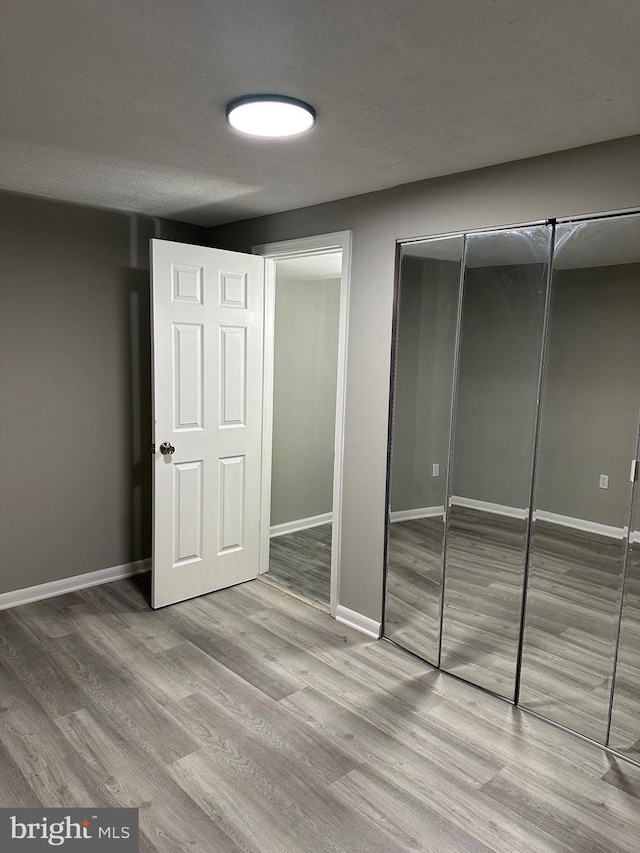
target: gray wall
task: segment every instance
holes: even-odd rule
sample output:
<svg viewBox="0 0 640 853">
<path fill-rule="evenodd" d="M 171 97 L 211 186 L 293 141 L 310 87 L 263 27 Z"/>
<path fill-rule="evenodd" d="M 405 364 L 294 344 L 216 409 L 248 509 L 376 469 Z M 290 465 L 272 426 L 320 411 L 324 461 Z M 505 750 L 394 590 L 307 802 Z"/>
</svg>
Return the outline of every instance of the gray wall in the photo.
<svg viewBox="0 0 640 853">
<path fill-rule="evenodd" d="M 630 494 L 629 465 L 634 452 L 640 407 L 640 263 L 573 270 L 555 270 L 547 369 L 538 469 L 537 509 L 622 528 L 628 522 Z M 544 267 L 503 266 L 466 271 L 453 477 L 453 495 L 524 509 L 528 507 L 544 302 Z M 431 463 L 446 458 L 450 392 L 450 381 L 437 392 L 434 382 L 450 379 L 450 358 L 443 361 L 442 343 L 455 327 L 455 305 L 443 316 L 438 297 L 435 262 L 417 258 L 405 258 L 402 263 L 391 484 L 391 511 L 443 504 L 445 479 L 431 479 Z M 608 490 L 598 488 L 601 473 L 610 475 Z"/>
<path fill-rule="evenodd" d="M 293 281 L 277 277 L 275 312 L 273 451 L 272 464 L 271 524 L 275 525 L 331 512 L 333 504 L 333 476 L 340 293 L 340 279 L 303 281 Z"/>
<path fill-rule="evenodd" d="M 629 470 L 635 447 L 640 405 L 640 264 L 559 271 L 555 273 L 543 414 L 541 425 L 536 504 L 539 509 L 621 528 L 628 523 L 630 490 Z M 609 490 L 599 489 L 599 474 L 609 474 Z"/>
<path fill-rule="evenodd" d="M 466 269 L 465 276 L 453 460 L 452 495 L 527 510 L 530 498 L 534 435 L 542 344 L 545 300 L 545 270 L 542 264 L 520 265 Z"/>
<path fill-rule="evenodd" d="M 460 264 L 448 261 L 411 257 L 402 260 L 399 302 L 393 428 L 393 448 L 391 466 L 391 499 L 391 512 L 445 505 L 448 453 Z M 440 476 L 432 477 L 432 466 L 436 462 L 440 467 Z"/>
<path fill-rule="evenodd" d="M 623 139 L 466 173 L 402 186 L 394 189 L 223 226 L 209 231 L 209 244 L 249 252 L 252 245 L 349 229 L 354 230 L 348 353 L 341 563 L 339 603 L 377 620 L 381 617 L 391 333 L 396 239 L 595 212 L 631 208 L 640 204 L 640 136 Z"/>
<path fill-rule="evenodd" d="M 193 226 L 0 192 L 0 398 L 3 407 L 0 422 L 0 593 L 148 557 L 151 552 L 151 439 L 148 238 L 153 235 L 185 242 L 203 242 L 203 230 Z"/>
</svg>

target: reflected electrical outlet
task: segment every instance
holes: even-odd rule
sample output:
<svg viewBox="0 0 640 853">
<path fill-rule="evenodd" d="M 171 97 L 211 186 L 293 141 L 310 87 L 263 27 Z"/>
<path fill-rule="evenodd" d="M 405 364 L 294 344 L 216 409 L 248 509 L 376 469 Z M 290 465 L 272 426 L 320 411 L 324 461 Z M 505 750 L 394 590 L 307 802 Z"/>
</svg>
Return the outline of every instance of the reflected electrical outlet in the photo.
<svg viewBox="0 0 640 853">
<path fill-rule="evenodd" d="M 438 477 L 440 472 L 439 471 L 439 463 L 434 463 L 432 466 L 432 476 L 434 477 Z"/>
<path fill-rule="evenodd" d="M 605 474 L 601 474 L 599 480 L 599 488 L 604 489 L 608 489 L 609 487 L 609 476 Z"/>
</svg>

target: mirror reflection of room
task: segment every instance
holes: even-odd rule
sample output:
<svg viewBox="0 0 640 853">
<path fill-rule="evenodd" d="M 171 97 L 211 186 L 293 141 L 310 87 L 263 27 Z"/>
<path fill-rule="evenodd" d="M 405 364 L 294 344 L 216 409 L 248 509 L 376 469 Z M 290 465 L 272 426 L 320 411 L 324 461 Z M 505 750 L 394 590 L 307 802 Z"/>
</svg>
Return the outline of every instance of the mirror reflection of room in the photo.
<svg viewBox="0 0 640 853">
<path fill-rule="evenodd" d="M 606 738 L 631 498 L 630 464 L 635 457 L 640 399 L 640 232 L 638 217 L 557 226 L 551 308 L 540 430 L 535 499 L 535 522 L 532 535 L 521 688 L 521 704 L 601 742 Z"/>
<path fill-rule="evenodd" d="M 437 664 L 439 644 L 443 537 L 456 332 L 463 237 L 406 245 L 402 250 L 399 284 L 393 425 L 394 442 L 391 464 L 390 519 L 387 560 L 385 626 L 386 635 L 405 648 Z"/>
<path fill-rule="evenodd" d="M 273 430 L 270 551 L 268 579 L 313 602 L 328 606 L 330 599 L 333 493 L 338 347 L 342 253 L 332 251 L 276 261 L 273 397 Z"/>
<path fill-rule="evenodd" d="M 441 667 L 508 698 L 514 698 L 523 590 L 539 376 L 542 351 L 550 229 L 545 226 L 472 235 L 467 238 L 453 449 L 446 552 Z"/>
</svg>

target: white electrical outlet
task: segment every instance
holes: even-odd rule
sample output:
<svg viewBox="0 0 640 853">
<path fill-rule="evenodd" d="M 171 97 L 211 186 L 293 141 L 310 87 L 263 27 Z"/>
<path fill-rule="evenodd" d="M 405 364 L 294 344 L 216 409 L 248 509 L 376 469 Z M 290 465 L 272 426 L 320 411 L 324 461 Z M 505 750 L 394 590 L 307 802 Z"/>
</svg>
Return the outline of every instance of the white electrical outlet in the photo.
<svg viewBox="0 0 640 853">
<path fill-rule="evenodd" d="M 432 476 L 434 477 L 438 477 L 440 472 L 439 471 L 439 464 L 437 463 L 433 463 L 432 466 Z"/>
<path fill-rule="evenodd" d="M 601 474 L 599 480 L 599 488 L 604 489 L 608 489 L 609 487 L 609 476 L 605 474 Z"/>
</svg>

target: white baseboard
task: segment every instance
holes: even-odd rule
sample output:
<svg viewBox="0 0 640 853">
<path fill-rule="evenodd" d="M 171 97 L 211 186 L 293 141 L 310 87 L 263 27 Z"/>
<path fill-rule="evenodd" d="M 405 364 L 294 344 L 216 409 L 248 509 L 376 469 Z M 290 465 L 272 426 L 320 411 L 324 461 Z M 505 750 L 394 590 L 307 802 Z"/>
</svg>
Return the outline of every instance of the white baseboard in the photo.
<svg viewBox="0 0 640 853">
<path fill-rule="evenodd" d="M 332 512 L 328 512 L 323 514 L 291 521 L 276 525 L 271 526 L 270 531 L 270 538 L 304 530 L 332 522 Z"/>
<path fill-rule="evenodd" d="M 402 521 L 423 519 L 433 517 L 442 517 L 444 513 L 444 506 L 432 506 L 413 509 L 393 511 L 390 514 L 390 522 L 393 523 Z"/>
<path fill-rule="evenodd" d="M 454 496 L 450 499 L 452 504 L 460 507 L 472 509 L 497 515 L 513 517 L 524 520 L 527 517 L 528 509 L 499 504 L 458 496 Z"/>
<path fill-rule="evenodd" d="M 336 611 L 336 620 L 375 639 L 379 639 L 381 635 L 381 623 L 369 618 L 355 611 L 349 609 L 339 604 Z"/>
<path fill-rule="evenodd" d="M 616 539 L 622 539 L 626 536 L 627 528 L 611 526 L 583 519 L 566 516 L 542 510 L 536 510 L 534 513 L 534 520 L 543 521 L 557 525 Z"/>
<path fill-rule="evenodd" d="M 626 536 L 627 528 L 611 526 L 583 519 L 571 517 L 542 510 L 535 510 L 533 518 L 560 526 L 611 538 L 622 539 Z M 458 506 L 472 509 L 497 515 L 508 516 L 525 520 L 527 515 L 527 509 L 491 503 L 459 496 L 452 496 L 452 504 Z"/>
<path fill-rule="evenodd" d="M 127 577 L 149 570 L 151 566 L 151 559 L 146 559 L 135 562 L 111 567 L 29 587 L 11 591 L 0 594 L 0 610 L 9 608 L 32 602 L 57 596 L 70 592 L 110 582 Z"/>
</svg>

